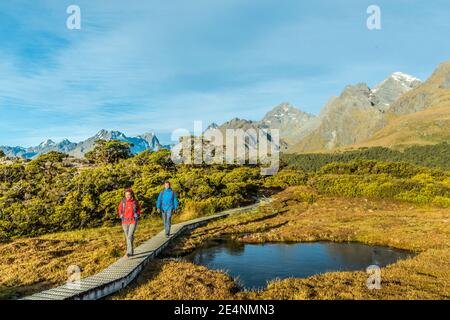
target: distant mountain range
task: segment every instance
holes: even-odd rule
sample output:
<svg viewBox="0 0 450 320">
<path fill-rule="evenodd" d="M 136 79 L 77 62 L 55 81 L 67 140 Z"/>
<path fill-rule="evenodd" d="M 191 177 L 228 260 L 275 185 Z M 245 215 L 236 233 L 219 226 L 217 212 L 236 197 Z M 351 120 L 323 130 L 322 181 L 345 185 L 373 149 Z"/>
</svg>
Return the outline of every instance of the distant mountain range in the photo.
<svg viewBox="0 0 450 320">
<path fill-rule="evenodd" d="M 450 142 L 450 61 L 441 64 L 424 83 L 403 95 L 393 103 L 386 114 L 387 124 L 380 130 L 373 134 L 370 138 L 355 145 L 355 147 L 385 146 L 389 147 L 402 146 L 417 144 L 433 144 L 441 142 Z"/>
<path fill-rule="evenodd" d="M 450 141 L 450 61 L 446 61 L 437 67 L 431 76 L 424 82 L 415 77 L 396 71 L 371 89 L 366 83 L 346 86 L 338 97 L 331 97 L 317 116 L 303 112 L 289 103 L 282 103 L 271 110 L 259 121 L 235 118 L 220 125 L 213 123 L 205 130 L 204 134 L 209 130 L 218 129 L 225 133 L 226 129 L 258 129 L 263 130 L 280 129 L 280 150 L 295 153 L 323 151 L 366 146 L 396 146 Z M 0 148 L 9 156 L 16 156 L 31 158 L 53 150 L 63 152 L 76 157 L 83 157 L 86 152 L 92 150 L 97 139 L 111 140 L 116 139 L 133 143 L 132 153 L 137 153 L 147 150 L 157 150 L 162 147 L 157 137 L 153 134 L 149 133 L 130 138 L 118 131 L 101 130 L 94 136 L 82 142 L 74 143 L 66 139 L 58 143 L 48 140 L 35 147 L 28 148 L 4 146 Z M 256 148 L 256 137 L 251 137 L 250 141 L 245 145 L 247 149 Z M 271 140 L 270 134 L 266 139 Z"/>
<path fill-rule="evenodd" d="M 18 147 L 0 146 L 0 147 L 8 157 L 19 157 L 31 159 L 39 155 L 47 153 L 51 151 L 56 151 L 65 153 L 75 157 L 82 158 L 89 151 L 93 150 L 96 140 L 118 140 L 131 143 L 133 145 L 131 149 L 132 153 L 136 154 L 146 150 L 150 150 L 155 151 L 163 147 L 167 148 L 170 146 L 162 146 L 155 134 L 151 133 L 147 133 L 134 137 L 128 137 L 121 132 L 115 131 L 101 130 L 96 135 L 78 143 L 73 143 L 66 139 L 58 143 L 55 142 L 49 139 L 34 147 L 25 148 L 23 147 Z"/>
<path fill-rule="evenodd" d="M 336 150 L 345 147 L 352 147 L 383 145 L 393 146 L 423 143 L 435 143 L 450 140 L 450 60 L 441 64 L 427 81 L 423 82 L 417 78 L 400 72 L 395 72 L 372 88 L 364 83 L 346 86 L 338 97 L 331 97 L 317 116 L 305 113 L 288 103 L 283 103 L 266 114 L 264 118 L 259 121 L 252 121 L 236 118 L 219 125 L 213 125 L 223 131 L 233 128 L 257 128 L 262 129 L 275 128 L 280 130 L 281 146 L 285 152 L 296 153 Z"/>
<path fill-rule="evenodd" d="M 321 151 L 351 146 L 404 146 L 413 144 L 434 143 L 445 141 L 450 141 L 450 123 L 448 119 L 450 115 L 450 92 L 449 88 L 450 66 L 450 61 L 440 64 L 427 81 L 422 83 L 416 78 L 398 73 L 395 73 L 378 85 L 372 90 L 364 84 L 347 87 L 339 97 L 331 99 L 322 111 L 320 118 L 321 125 L 308 136 L 289 148 L 290 152 L 300 152 Z M 423 112 L 423 117 L 418 114 Z"/>
</svg>

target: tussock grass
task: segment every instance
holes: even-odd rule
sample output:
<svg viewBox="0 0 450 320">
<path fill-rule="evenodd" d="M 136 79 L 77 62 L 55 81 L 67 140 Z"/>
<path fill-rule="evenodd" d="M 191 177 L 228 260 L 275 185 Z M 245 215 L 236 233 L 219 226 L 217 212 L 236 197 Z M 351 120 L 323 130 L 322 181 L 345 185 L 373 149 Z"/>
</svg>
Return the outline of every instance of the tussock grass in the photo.
<svg viewBox="0 0 450 320">
<path fill-rule="evenodd" d="M 218 271 L 212 271 L 188 262 L 172 260 L 164 260 L 157 262 L 158 267 L 152 267 L 140 276 L 136 284 L 113 298 L 116 299 L 205 299 L 206 286 L 219 289 L 217 294 L 211 293 L 210 299 L 450 299 L 450 210 L 436 207 L 415 205 L 393 200 L 335 197 L 314 195 L 314 202 L 303 196 L 306 192 L 305 188 L 292 187 L 278 194 L 273 203 L 256 212 L 238 214 L 195 230 L 184 237 L 168 251 L 180 256 L 192 251 L 206 239 L 217 236 L 230 235 L 240 241 L 256 243 L 286 241 L 290 242 L 309 241 L 355 241 L 368 244 L 384 245 L 413 251 L 417 253 L 415 257 L 397 262 L 382 269 L 382 288 L 378 290 L 369 290 L 366 285 L 368 275 L 364 272 L 331 272 L 303 279 L 288 279 L 271 281 L 266 289 L 258 291 L 236 291 L 236 282 L 225 274 Z"/>
<path fill-rule="evenodd" d="M 113 225 L 95 228 L 61 232 L 35 237 L 17 239 L 6 243 L 0 243 L 0 299 L 15 299 L 57 286 L 65 283 L 68 278 L 67 270 L 70 265 L 80 266 L 82 279 L 99 272 L 113 263 L 125 254 L 126 245 L 122 228 L 119 223 Z M 140 220 L 135 236 L 135 247 L 155 235 L 163 229 L 162 221 L 159 215 Z M 173 223 L 189 220 L 191 215 L 182 213 L 173 216 Z"/>
<path fill-rule="evenodd" d="M 113 299 L 138 299 L 143 300 L 151 298 L 161 300 L 175 299 L 194 300 L 205 300 L 210 299 L 214 300 L 231 299 L 238 289 L 233 279 L 223 272 L 210 270 L 205 267 L 182 261 L 170 260 L 160 260 L 153 263 L 143 272 L 136 282 L 119 294 L 113 297 Z"/>
<path fill-rule="evenodd" d="M 38 237 L 19 239 L 0 245 L 0 299 L 12 299 L 45 290 L 64 283 L 68 279 L 67 268 L 71 265 L 78 265 L 81 269 L 83 278 L 99 272 L 117 260 L 125 253 L 126 247 L 124 236 L 121 226 L 117 224 L 113 226 L 50 234 Z M 157 217 L 140 221 L 135 237 L 135 244 L 138 245 L 160 231 L 163 223 Z"/>
</svg>

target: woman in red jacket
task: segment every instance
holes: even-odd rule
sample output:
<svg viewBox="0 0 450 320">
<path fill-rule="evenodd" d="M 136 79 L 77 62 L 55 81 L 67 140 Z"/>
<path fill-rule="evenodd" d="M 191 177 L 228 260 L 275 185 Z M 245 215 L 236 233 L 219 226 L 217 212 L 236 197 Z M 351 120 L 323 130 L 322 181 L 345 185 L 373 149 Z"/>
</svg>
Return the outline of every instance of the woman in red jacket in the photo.
<svg viewBox="0 0 450 320">
<path fill-rule="evenodd" d="M 125 235 L 127 243 L 127 251 L 125 257 L 131 257 L 134 252 L 133 245 L 134 237 L 134 233 L 137 227 L 138 220 L 141 213 L 141 209 L 139 203 L 135 198 L 133 190 L 127 189 L 125 192 L 125 198 L 121 202 L 118 209 L 119 215 L 122 221 L 122 225 Z"/>
</svg>

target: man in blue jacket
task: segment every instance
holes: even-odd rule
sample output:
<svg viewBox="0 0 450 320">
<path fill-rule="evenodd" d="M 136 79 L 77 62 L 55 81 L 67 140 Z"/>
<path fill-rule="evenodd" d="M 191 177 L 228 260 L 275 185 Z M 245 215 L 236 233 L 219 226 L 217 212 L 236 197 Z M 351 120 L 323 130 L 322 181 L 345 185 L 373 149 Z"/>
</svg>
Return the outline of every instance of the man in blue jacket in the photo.
<svg viewBox="0 0 450 320">
<path fill-rule="evenodd" d="M 164 188 L 160 193 L 157 200 L 157 205 L 156 203 L 158 213 L 162 212 L 162 216 L 164 224 L 165 232 L 166 236 L 169 237 L 170 233 L 172 213 L 174 214 L 178 207 L 178 201 L 177 197 L 176 192 L 172 190 L 170 181 L 165 181 Z"/>
</svg>

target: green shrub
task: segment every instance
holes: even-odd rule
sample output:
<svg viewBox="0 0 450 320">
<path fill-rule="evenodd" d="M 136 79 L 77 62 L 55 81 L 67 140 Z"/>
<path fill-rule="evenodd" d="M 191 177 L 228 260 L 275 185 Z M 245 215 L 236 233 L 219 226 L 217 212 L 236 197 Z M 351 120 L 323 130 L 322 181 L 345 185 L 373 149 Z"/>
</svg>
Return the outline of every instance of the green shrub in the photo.
<svg viewBox="0 0 450 320">
<path fill-rule="evenodd" d="M 398 178 L 392 177 L 384 173 L 385 174 L 317 174 L 314 178 L 310 180 L 310 185 L 322 193 L 353 197 L 361 197 L 390 198 L 424 204 L 432 203 L 437 204 L 446 204 L 445 199 L 450 199 L 450 189 L 447 185 L 442 183 L 436 178 L 431 183 L 429 179 L 422 181 L 424 179 L 417 179 L 417 175 L 413 178 Z"/>
<path fill-rule="evenodd" d="M 290 186 L 303 185 L 307 183 L 308 179 L 308 175 L 302 171 L 288 170 L 283 170 L 272 176 L 266 178 L 264 186 L 269 187 L 282 187 L 282 188 Z"/>
<path fill-rule="evenodd" d="M 170 151 L 164 150 L 153 153 L 147 151 L 133 157 L 119 160 L 115 163 L 102 163 L 85 167 L 79 170 L 71 166 L 66 155 L 58 153 L 50 153 L 27 163 L 14 163 L 10 165 L 0 165 L 0 234 L 2 238 L 43 234 L 49 232 L 68 230 L 95 226 L 113 221 L 117 216 L 117 208 L 126 188 L 132 187 L 143 208 L 143 218 L 155 212 L 156 202 L 159 193 L 162 189 L 164 180 L 170 179 L 179 199 L 180 209 L 184 209 L 188 205 L 200 214 L 208 213 L 245 204 L 254 199 L 262 180 L 256 167 L 219 166 L 201 167 L 179 165 L 175 166 L 170 159 Z"/>
<path fill-rule="evenodd" d="M 450 197 L 437 196 L 433 199 L 432 203 L 438 206 L 444 207 L 446 208 L 450 208 Z"/>
<path fill-rule="evenodd" d="M 296 191 L 293 193 L 293 197 L 295 201 L 296 200 L 300 202 L 305 202 L 311 204 L 315 202 L 316 202 L 317 196 L 318 195 L 310 191 L 304 190 L 300 191 Z"/>
<path fill-rule="evenodd" d="M 389 148 L 381 147 L 361 148 L 361 149 L 344 152 L 328 153 L 302 154 L 283 154 L 281 158 L 282 165 L 294 169 L 308 171 L 318 171 L 324 166 L 330 163 L 346 163 L 358 160 L 372 160 L 395 163 L 396 162 L 405 162 L 414 165 L 430 167 L 435 168 L 439 168 L 443 170 L 450 170 L 450 143 L 443 142 L 435 145 L 415 146 L 407 148 L 403 151 L 394 150 Z"/>
</svg>

